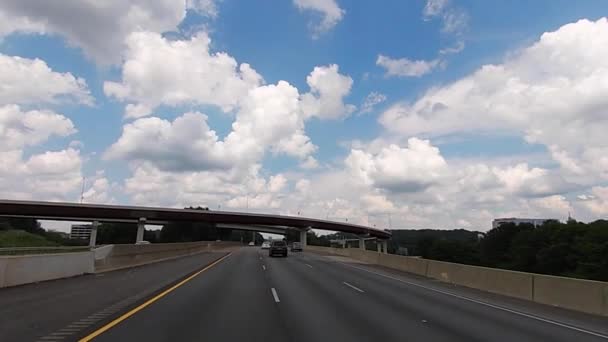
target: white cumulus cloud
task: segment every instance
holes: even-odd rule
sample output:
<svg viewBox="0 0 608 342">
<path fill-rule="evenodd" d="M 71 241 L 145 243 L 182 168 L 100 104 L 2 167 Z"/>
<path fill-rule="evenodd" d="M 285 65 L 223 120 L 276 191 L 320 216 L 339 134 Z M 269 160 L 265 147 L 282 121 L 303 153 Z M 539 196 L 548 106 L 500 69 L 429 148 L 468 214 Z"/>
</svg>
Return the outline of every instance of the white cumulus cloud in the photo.
<svg viewBox="0 0 608 342">
<path fill-rule="evenodd" d="M 394 192 L 413 192 L 422 191 L 440 179 L 445 170 L 447 165 L 445 160 L 441 155 L 438 148 L 432 146 L 428 140 L 422 140 L 415 138 L 409 138 L 407 147 L 401 147 L 393 144 L 383 148 L 375 154 L 356 149 L 352 150 L 346 160 L 346 164 L 353 174 L 360 178 L 365 183 Z"/>
<path fill-rule="evenodd" d="M 413 103 L 398 103 L 384 112 L 380 120 L 386 129 L 398 134 L 411 135 L 429 135 L 433 136 L 457 133 L 506 131 L 515 134 L 522 134 L 529 143 L 540 143 L 551 149 L 553 156 L 567 171 L 576 174 L 584 170 L 588 171 L 587 177 L 607 177 L 608 160 L 602 158 L 608 150 L 608 142 L 605 138 L 605 133 L 608 129 L 608 121 L 602 116 L 603 110 L 608 104 L 608 59 L 602 57 L 608 53 L 608 22 L 605 17 L 594 22 L 585 20 L 563 26 L 556 31 L 543 34 L 539 40 L 501 64 L 485 65 L 473 73 L 448 85 L 432 88 Z"/>
<path fill-rule="evenodd" d="M 125 39 L 131 32 L 138 31 L 163 32 L 175 30 L 185 17 L 188 8 L 213 17 L 217 15 L 217 10 L 212 0 L 175 1 L 171 0 L 158 0 L 154 1 L 140 0 L 104 0 L 102 4 L 95 0 L 74 0 L 52 1 L 22 0 L 5 0 L 0 3 L 0 36 L 17 32 L 30 33 L 57 34 L 66 38 L 69 43 L 83 49 L 85 53 L 99 63 L 108 64 L 116 64 L 120 62 Z"/>
<path fill-rule="evenodd" d="M 420 77 L 429 73 L 441 65 L 441 60 L 437 59 L 427 61 L 425 60 L 412 60 L 405 58 L 396 59 L 382 55 L 378 55 L 376 62 L 377 65 L 385 69 L 385 76 L 390 77 L 394 76 L 401 77 Z"/>
<path fill-rule="evenodd" d="M 436 16 L 440 14 L 444 11 L 448 4 L 448 0 L 427 0 L 427 1 L 423 10 L 423 13 L 425 17 L 431 17 Z"/>
<path fill-rule="evenodd" d="M 608 187 L 596 186 L 591 189 L 591 195 L 586 195 L 582 204 L 583 206 L 597 216 L 604 217 L 608 214 Z"/>
<path fill-rule="evenodd" d="M 321 15 L 321 19 L 319 23 L 310 25 L 313 27 L 313 38 L 317 38 L 322 34 L 330 30 L 340 21 L 341 21 L 345 13 L 345 10 L 341 9 L 335 0 L 293 0 L 295 6 L 301 11 L 312 11 Z"/>
<path fill-rule="evenodd" d="M 375 91 L 370 93 L 365 97 L 365 98 L 361 106 L 360 112 L 361 114 L 368 113 L 372 112 L 374 110 L 375 106 L 386 101 L 387 99 L 386 95 Z"/>
<path fill-rule="evenodd" d="M 93 99 L 89 91 L 85 80 L 74 76 L 70 73 L 60 73 L 52 71 L 45 62 L 39 59 L 30 59 L 0 54 L 0 105 L 5 104 L 24 104 L 57 103 L 63 101 L 71 101 L 88 105 L 93 104 Z"/>
<path fill-rule="evenodd" d="M 334 64 L 326 66 L 316 66 L 306 79 L 310 88 L 310 92 L 302 95 L 302 107 L 304 112 L 307 117 L 314 116 L 324 119 L 335 119 L 349 115 L 356 110 L 354 105 L 344 103 L 344 99 L 350 92 L 353 82 L 352 77 L 340 74 L 338 65 Z"/>
<path fill-rule="evenodd" d="M 25 199 L 76 200 L 76 193 L 80 188 L 82 181 L 81 167 L 82 161 L 79 151 L 69 148 L 65 150 L 50 151 L 25 157 L 22 150 L 0 151 L 0 198 Z"/>
<path fill-rule="evenodd" d="M 233 111 L 250 90 L 260 85 L 263 80 L 248 64 L 244 63 L 239 65 L 234 58 L 224 53 L 213 53 L 209 51 L 210 38 L 204 33 L 199 33 L 188 40 L 171 41 L 156 33 L 148 32 L 138 32 L 130 35 L 127 40 L 126 58 L 123 66 L 121 82 L 104 82 L 104 92 L 108 95 L 129 103 L 126 113 L 127 117 L 139 117 L 148 115 L 159 105 L 177 106 L 207 104 L 217 106 L 226 111 Z"/>
<path fill-rule="evenodd" d="M 36 145 L 47 140 L 50 136 L 57 136 L 64 137 L 77 132 L 71 120 L 62 115 L 49 110 L 38 110 L 24 111 L 17 105 L 0 106 L 0 150 L 7 150 L 20 149 L 26 146 Z"/>
</svg>

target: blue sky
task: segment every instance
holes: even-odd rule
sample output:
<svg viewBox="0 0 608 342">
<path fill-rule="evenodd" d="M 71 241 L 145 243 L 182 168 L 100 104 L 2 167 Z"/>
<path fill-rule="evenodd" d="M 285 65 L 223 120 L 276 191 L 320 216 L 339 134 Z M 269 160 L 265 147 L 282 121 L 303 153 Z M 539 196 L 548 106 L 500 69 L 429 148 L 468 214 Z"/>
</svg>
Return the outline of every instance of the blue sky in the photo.
<svg viewBox="0 0 608 342">
<path fill-rule="evenodd" d="M 370 224 L 367 213 L 380 218 L 393 213 L 404 227 L 468 227 L 484 229 L 493 216 L 513 215 L 565 217 L 570 210 L 589 220 L 608 215 L 606 181 L 608 173 L 601 157 L 606 145 L 591 127 L 605 125 L 606 112 L 590 113 L 588 107 L 602 105 L 603 87 L 598 85 L 592 94 L 555 101 L 535 95 L 540 88 L 556 92 L 585 86 L 607 66 L 594 56 L 603 51 L 593 48 L 593 57 L 583 51 L 604 42 L 587 36 L 603 32 L 608 5 L 605 1 L 474 1 L 438 0 L 365 2 L 350 0 L 257 2 L 228 0 L 199 0 L 186 3 L 132 1 L 110 1 L 106 10 L 97 12 L 85 0 L 78 5 L 9 1 L 0 7 L 0 41 L 0 55 L 13 66 L 4 81 L 22 97 L 0 91 L 0 106 L 19 105 L 17 117 L 0 122 L 0 128 L 19 124 L 28 111 L 47 110 L 70 121 L 75 129 L 53 128 L 37 143 L 18 142 L 0 152 L 21 154 L 0 181 L 0 197 L 78 201 L 83 176 L 87 201 L 179 206 L 192 204 L 226 208 L 291 213 L 302 208 L 311 216 L 327 216 L 328 211 Z M 58 155 L 47 155 L 44 170 L 37 170 L 34 157 L 73 148 L 79 160 L 53 161 Z M 186 120 L 193 131 L 182 135 L 175 123 L 188 112 L 199 112 Z M 57 74 L 85 80 L 84 88 L 65 78 L 64 89 L 50 80 Z M 264 81 L 250 81 L 239 67 L 247 63 Z M 40 59 L 50 70 L 35 74 L 27 62 Z M 150 107 L 135 116 L 127 113 L 129 104 Z M 363 114 L 364 102 L 373 93 L 379 101 Z M 74 89 L 85 89 L 93 103 L 72 94 Z M 563 66 L 579 64 L 583 71 L 576 77 Z M 425 106 L 432 103 L 446 107 L 432 115 Z M 175 85 L 179 98 L 161 99 Z M 482 67 L 491 63 L 502 70 L 491 74 Z M 121 86 L 123 93 L 108 91 L 108 82 Z M 74 169 L 60 171 L 54 166 L 73 163 Z M 515 79 L 526 84 L 504 92 Z M 235 129 L 235 125 L 252 125 L 254 132 Z M 179 139 L 188 134 L 194 148 Z M 196 41 L 202 34 L 209 39 L 207 45 Z M 267 92 L 262 98 L 251 95 L 257 90 Z M 579 136 L 559 129 L 579 129 Z M 34 82 L 17 81 L 37 74 Z M 214 142 L 205 138 L 211 131 L 217 136 Z M 455 194 L 475 189 L 458 200 Z M 569 80 L 568 85 L 554 83 L 559 78 Z M 228 59 L 232 62 L 216 59 L 219 52 Z M 319 76 L 314 86 L 306 79 Z M 79 18 L 89 18 L 95 29 Z M 32 128 L 32 136 L 45 135 Z M 221 91 L 235 96 L 223 99 Z M 187 63 L 179 56 L 193 56 Z"/>
</svg>

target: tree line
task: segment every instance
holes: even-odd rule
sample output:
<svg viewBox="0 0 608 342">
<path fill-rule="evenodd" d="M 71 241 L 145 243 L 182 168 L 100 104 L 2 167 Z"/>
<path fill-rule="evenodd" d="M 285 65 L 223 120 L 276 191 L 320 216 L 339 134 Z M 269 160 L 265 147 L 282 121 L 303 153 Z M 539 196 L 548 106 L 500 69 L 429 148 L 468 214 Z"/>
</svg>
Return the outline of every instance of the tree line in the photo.
<svg viewBox="0 0 608 342">
<path fill-rule="evenodd" d="M 408 254 L 436 260 L 543 274 L 608 281 L 608 221 L 602 220 L 586 223 L 570 220 L 566 223 L 550 220 L 536 227 L 531 224 L 503 224 L 483 234 L 479 232 L 464 230 L 393 230 L 389 246 L 389 253 L 403 253 L 407 249 Z M 180 222 L 165 224 L 160 231 L 145 230 L 144 239 L 153 243 L 201 241 L 238 241 L 248 243 L 254 239 L 257 245 L 264 240 L 261 234 L 244 231 L 217 228 L 213 223 L 201 222 Z M 40 236 L 59 245 L 87 245 L 88 241 L 69 239 L 56 232 L 44 230 L 36 219 L 24 218 L 0 218 L 0 230 L 20 229 Z M 129 244 L 134 243 L 138 225 L 132 223 L 102 223 L 98 229 L 97 244 Z M 357 238 L 348 234 L 338 233 L 327 235 L 319 235 L 310 230 L 307 234 L 308 245 L 330 246 L 330 240 L 344 238 Z M 287 242 L 299 241 L 299 231 L 288 231 L 286 237 Z M 375 249 L 372 241 L 367 243 L 367 249 Z M 198 207 L 189 209 L 209 210 Z"/>
<path fill-rule="evenodd" d="M 608 221 L 602 220 L 586 223 L 570 220 L 565 223 L 551 220 L 539 225 L 506 223 L 483 234 L 464 230 L 443 231 L 439 230 L 428 230 L 418 231 L 412 230 L 394 231 L 391 246 L 394 252 L 401 246 L 409 246 L 410 255 L 418 255 L 429 259 L 512 270 L 604 281 L 608 281 Z"/>
</svg>

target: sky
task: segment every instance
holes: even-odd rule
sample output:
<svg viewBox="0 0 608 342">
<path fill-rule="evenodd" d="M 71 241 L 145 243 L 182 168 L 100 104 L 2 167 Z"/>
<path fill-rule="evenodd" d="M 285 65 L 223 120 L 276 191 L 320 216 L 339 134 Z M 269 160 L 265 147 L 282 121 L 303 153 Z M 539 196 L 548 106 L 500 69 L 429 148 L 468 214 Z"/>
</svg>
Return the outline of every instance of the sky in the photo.
<svg viewBox="0 0 608 342">
<path fill-rule="evenodd" d="M 413 0 L 409 1 L 291 0 L 259 2 L 230 0 L 104 0 L 69 0 L 63 1 L 5 0 L 0 3 L 0 198 L 178 207 L 205 205 L 211 209 L 297 215 L 364 224 L 381 228 L 490 229 L 492 219 L 500 217 L 568 218 L 589 221 L 608 217 L 608 24 L 608 1 L 505 1 Z"/>
</svg>

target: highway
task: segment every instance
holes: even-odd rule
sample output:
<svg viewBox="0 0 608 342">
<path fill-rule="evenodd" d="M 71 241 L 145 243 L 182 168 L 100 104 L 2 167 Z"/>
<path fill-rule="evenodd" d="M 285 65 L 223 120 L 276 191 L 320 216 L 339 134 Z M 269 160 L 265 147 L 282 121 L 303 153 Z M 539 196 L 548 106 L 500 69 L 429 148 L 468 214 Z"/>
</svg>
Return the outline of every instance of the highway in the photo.
<svg viewBox="0 0 608 342">
<path fill-rule="evenodd" d="M 161 291 L 140 300 L 128 308 L 109 316 L 73 335 L 48 335 L 38 340 L 74 340 L 78 338 L 99 341 L 392 341 L 608 341 L 608 319 L 569 311 L 451 286 L 406 274 L 352 262 L 343 258 L 306 253 L 290 253 L 289 258 L 269 258 L 266 252 L 254 247 L 241 249 L 227 255 L 206 256 L 196 272 L 175 279 Z M 74 278 L 54 282 L 60 284 L 78 280 Z M 66 308 L 79 303 L 68 302 Z M 0 305 L 3 297 L 0 289 Z"/>
</svg>

